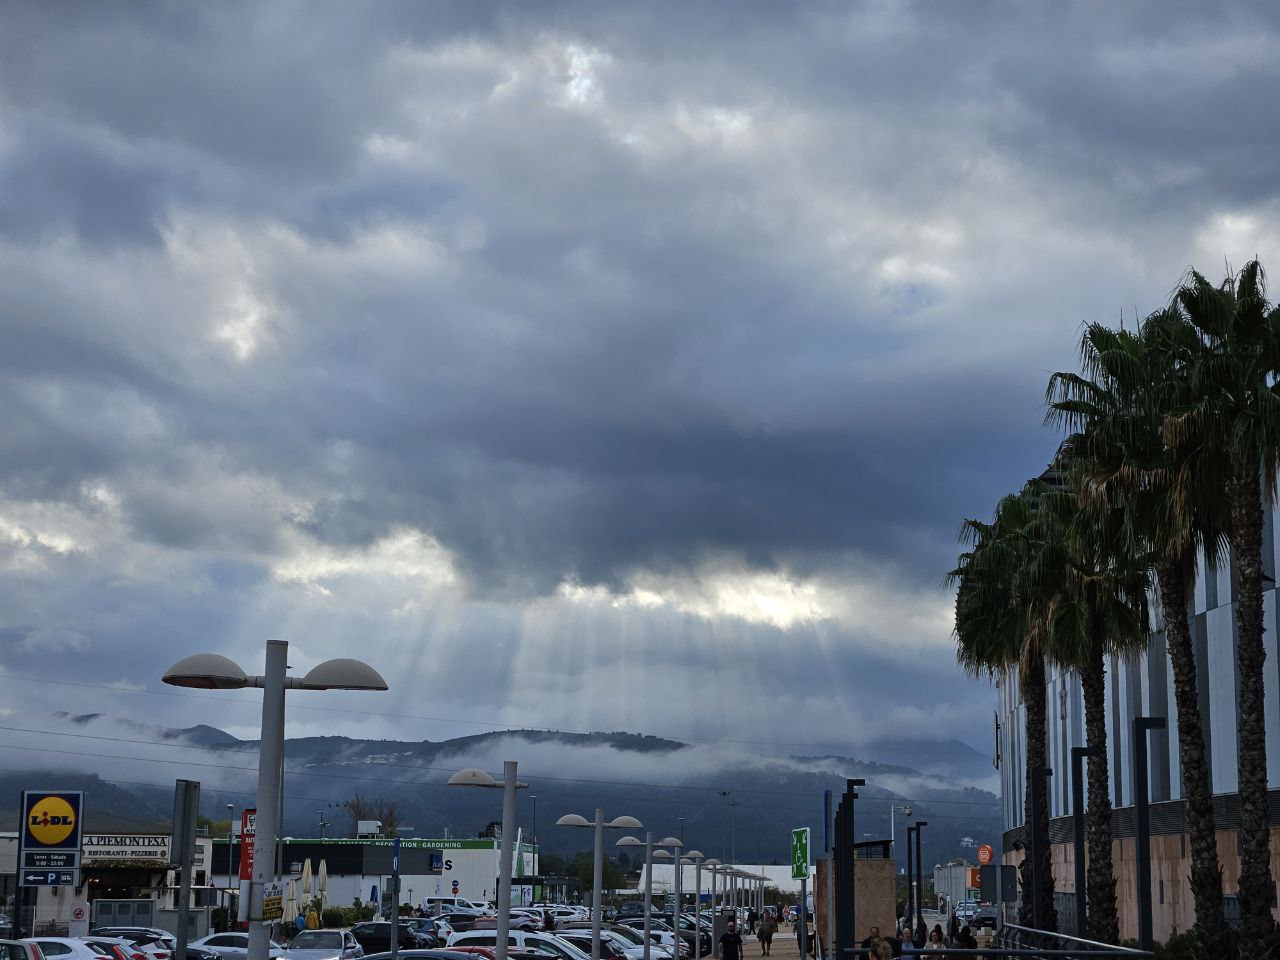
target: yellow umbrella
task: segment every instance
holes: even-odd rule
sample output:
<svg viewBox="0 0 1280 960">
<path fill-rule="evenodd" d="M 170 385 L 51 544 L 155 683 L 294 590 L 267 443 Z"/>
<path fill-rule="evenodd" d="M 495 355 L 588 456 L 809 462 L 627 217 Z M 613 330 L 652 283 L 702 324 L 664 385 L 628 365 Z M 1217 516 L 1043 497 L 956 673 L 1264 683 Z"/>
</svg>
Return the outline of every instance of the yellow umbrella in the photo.
<svg viewBox="0 0 1280 960">
<path fill-rule="evenodd" d="M 323 912 L 323 908 L 327 883 L 327 862 L 323 858 L 320 862 L 316 882 L 317 898 L 319 902 L 321 912 Z"/>
<path fill-rule="evenodd" d="M 291 925 L 295 924 L 298 914 L 298 906 L 296 896 L 296 888 L 293 880 L 289 880 L 286 886 L 286 890 L 285 901 L 283 905 L 283 911 L 282 922 L 286 925 Z"/>
<path fill-rule="evenodd" d="M 308 857 L 304 862 L 301 875 L 301 893 L 304 900 L 309 899 L 311 894 L 312 884 L 312 873 L 311 862 Z"/>
</svg>

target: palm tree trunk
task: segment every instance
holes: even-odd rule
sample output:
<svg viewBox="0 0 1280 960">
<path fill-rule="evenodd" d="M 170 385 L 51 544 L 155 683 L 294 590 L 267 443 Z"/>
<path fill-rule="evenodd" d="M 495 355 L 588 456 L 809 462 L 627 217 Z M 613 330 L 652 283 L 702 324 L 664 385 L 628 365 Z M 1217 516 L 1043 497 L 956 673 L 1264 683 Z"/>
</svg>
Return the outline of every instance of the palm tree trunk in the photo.
<svg viewBox="0 0 1280 960">
<path fill-rule="evenodd" d="M 1262 957 L 1275 927 L 1272 914 L 1272 901 L 1275 888 L 1271 877 L 1267 798 L 1266 736 L 1264 706 L 1264 657 L 1261 576 L 1261 546 L 1263 519 L 1258 465 L 1247 457 L 1233 464 L 1233 477 L 1228 486 L 1231 515 L 1231 538 L 1239 579 L 1239 594 L 1236 601 L 1238 696 L 1238 791 L 1240 806 L 1241 869 L 1239 887 L 1242 928 L 1242 957 Z"/>
<path fill-rule="evenodd" d="M 1216 827 L 1198 696 L 1197 673 L 1187 615 L 1187 586 L 1191 564 L 1185 561 L 1160 566 L 1157 571 L 1165 620 L 1166 641 L 1172 666 L 1178 721 L 1178 736 L 1187 824 L 1191 843 L 1191 886 L 1195 907 L 1198 956 L 1201 960 L 1222 955 L 1223 944 L 1229 942 L 1222 907 L 1222 881 L 1216 841 Z"/>
<path fill-rule="evenodd" d="M 1119 944 L 1119 936 L 1115 878 L 1113 870 L 1111 821 L 1112 809 L 1110 801 L 1105 699 L 1105 670 L 1103 628 L 1096 604 L 1091 611 L 1091 634 L 1088 658 L 1081 676 L 1083 692 L 1087 746 L 1093 751 L 1088 763 L 1087 837 L 1088 845 L 1087 882 L 1087 912 L 1089 937 L 1105 943 Z"/>
<path fill-rule="evenodd" d="M 1057 930 L 1056 911 L 1054 907 L 1051 847 L 1048 841 L 1049 810 L 1047 782 L 1044 778 L 1032 776 L 1031 771 L 1047 765 L 1046 687 L 1043 661 L 1034 657 L 1021 672 L 1020 682 L 1025 709 L 1026 771 L 1025 818 L 1029 839 L 1035 830 L 1044 841 L 1036 851 L 1036 861 L 1029 864 L 1029 868 L 1040 876 L 1041 899 L 1040 910 L 1043 929 Z M 1020 924 L 1031 926 L 1035 919 L 1034 886 L 1029 877 L 1024 881 L 1020 909 Z M 1032 824 L 1032 810 L 1038 806 L 1040 824 Z M 1039 794 L 1033 805 L 1033 791 Z"/>
</svg>

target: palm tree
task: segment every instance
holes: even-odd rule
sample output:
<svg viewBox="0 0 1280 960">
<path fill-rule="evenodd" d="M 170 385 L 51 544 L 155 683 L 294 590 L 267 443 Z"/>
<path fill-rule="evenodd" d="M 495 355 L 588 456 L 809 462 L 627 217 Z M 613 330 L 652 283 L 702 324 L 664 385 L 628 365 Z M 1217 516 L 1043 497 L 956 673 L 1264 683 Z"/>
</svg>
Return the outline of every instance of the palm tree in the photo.
<svg viewBox="0 0 1280 960">
<path fill-rule="evenodd" d="M 1069 486 L 1043 493 L 1034 525 L 1043 531 L 1038 539 L 1046 545 L 1057 544 L 1064 554 L 1055 566 L 1061 571 L 1061 589 L 1054 608 L 1055 657 L 1079 673 L 1083 694 L 1087 743 L 1092 753 L 1088 768 L 1087 836 L 1088 840 L 1087 891 L 1089 936 L 1104 942 L 1119 943 L 1119 928 L 1113 865 L 1105 697 L 1106 659 L 1109 654 L 1144 649 L 1148 635 L 1147 594 L 1150 584 L 1148 556 L 1128 549 L 1123 514 L 1117 510 L 1097 511 Z M 1063 463 L 1075 472 L 1080 467 L 1066 459 Z"/>
<path fill-rule="evenodd" d="M 961 554 L 956 568 L 948 576 L 948 582 L 958 585 L 956 604 L 957 659 L 971 674 L 993 676 L 1016 669 L 1025 712 L 1025 741 L 1027 771 L 1047 765 L 1046 700 L 1044 657 L 1045 634 L 1036 615 L 1037 545 L 1028 535 L 1034 509 L 1034 492 L 1027 490 L 1001 498 L 991 524 L 966 519 L 960 536 L 970 549 Z M 1024 804 L 1027 827 L 1041 837 L 1048 837 L 1048 788 L 1043 778 L 1027 776 Z M 1049 844 L 1044 843 L 1036 851 L 1036 862 L 1029 865 L 1042 879 L 1039 912 L 1046 929 L 1056 928 Z M 1037 912 L 1032 884 L 1024 884 L 1019 914 L 1022 923 L 1031 923 Z M 1032 811 L 1039 810 L 1040 824 L 1032 823 Z"/>
<path fill-rule="evenodd" d="M 1238 789 L 1240 808 L 1241 871 L 1239 885 L 1244 955 L 1261 957 L 1275 928 L 1271 906 L 1275 889 L 1270 868 L 1263 668 L 1264 664 L 1262 578 L 1263 482 L 1269 498 L 1274 497 L 1280 442 L 1280 396 L 1274 375 L 1280 370 L 1280 311 L 1266 301 L 1263 269 L 1255 259 L 1216 288 L 1194 270 L 1178 292 L 1176 301 L 1183 319 L 1198 339 L 1172 413 L 1165 421 L 1165 436 L 1172 447 L 1189 449 L 1188 457 L 1207 461 L 1202 468 L 1225 472 L 1229 515 L 1229 533 L 1238 579 L 1235 614 L 1238 693 Z"/>
<path fill-rule="evenodd" d="M 1201 958 L 1218 955 L 1229 935 L 1222 912 L 1222 888 L 1211 787 L 1200 714 L 1195 660 L 1188 618 L 1188 587 L 1194 578 L 1197 547 L 1202 547 L 1210 563 L 1215 562 L 1222 545 L 1222 490 L 1203 459 L 1177 454 L 1165 443 L 1163 427 L 1193 347 L 1176 310 L 1169 309 L 1146 318 L 1137 334 L 1094 324 L 1085 328 L 1080 351 L 1083 374 L 1056 372 L 1048 383 L 1049 420 L 1076 430 L 1063 444 L 1062 454 L 1072 465 L 1080 498 L 1091 510 L 1122 519 L 1115 535 L 1119 549 L 1133 556 L 1149 556 L 1154 562 L 1174 683 L 1183 789 L 1191 848 L 1191 885 L 1195 903 L 1197 944 Z M 1090 805 L 1094 803 L 1093 774 L 1095 760 L 1090 762 Z"/>
</svg>

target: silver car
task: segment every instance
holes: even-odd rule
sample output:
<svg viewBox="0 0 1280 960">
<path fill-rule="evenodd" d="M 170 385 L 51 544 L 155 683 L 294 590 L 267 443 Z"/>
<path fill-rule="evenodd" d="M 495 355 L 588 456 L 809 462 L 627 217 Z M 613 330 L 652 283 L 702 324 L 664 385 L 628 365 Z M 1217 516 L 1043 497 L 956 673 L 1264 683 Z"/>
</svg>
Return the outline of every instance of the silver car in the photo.
<svg viewBox="0 0 1280 960">
<path fill-rule="evenodd" d="M 356 960 L 364 955 L 363 949 L 349 931 L 331 930 L 305 930 L 298 933 L 284 950 L 278 955 L 285 960 Z"/>
<path fill-rule="evenodd" d="M 243 960 L 247 957 L 248 947 L 248 933 L 229 931 L 210 935 L 193 941 L 189 945 L 218 954 L 227 960 Z M 269 941 L 268 949 L 272 957 L 279 955 L 285 948 L 273 941 Z"/>
</svg>

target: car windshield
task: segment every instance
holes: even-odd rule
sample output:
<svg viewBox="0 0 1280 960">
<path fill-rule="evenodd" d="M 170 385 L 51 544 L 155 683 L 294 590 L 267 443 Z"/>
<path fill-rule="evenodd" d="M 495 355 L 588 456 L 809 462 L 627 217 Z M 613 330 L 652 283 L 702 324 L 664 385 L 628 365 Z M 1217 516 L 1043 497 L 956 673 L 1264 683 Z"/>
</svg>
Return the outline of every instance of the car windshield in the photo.
<svg viewBox="0 0 1280 960">
<path fill-rule="evenodd" d="M 327 949 L 342 950 L 342 936 L 341 932 L 319 931 L 302 931 L 289 944 L 289 950 Z"/>
<path fill-rule="evenodd" d="M 628 927 L 622 927 L 612 932 L 620 938 L 637 945 L 642 945 L 644 941 L 643 934 L 640 932 Z"/>
</svg>

